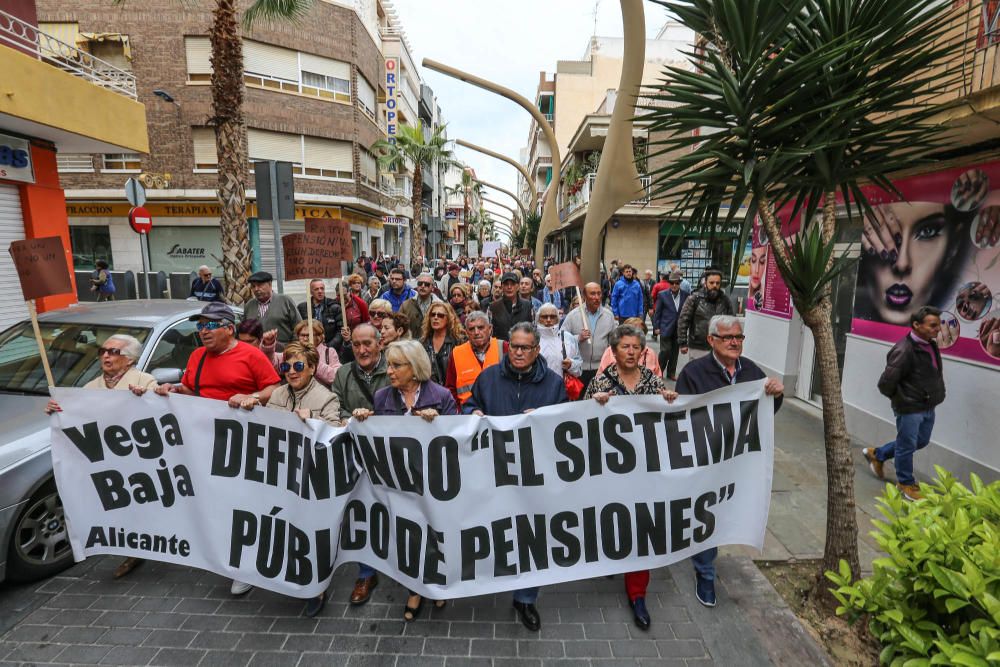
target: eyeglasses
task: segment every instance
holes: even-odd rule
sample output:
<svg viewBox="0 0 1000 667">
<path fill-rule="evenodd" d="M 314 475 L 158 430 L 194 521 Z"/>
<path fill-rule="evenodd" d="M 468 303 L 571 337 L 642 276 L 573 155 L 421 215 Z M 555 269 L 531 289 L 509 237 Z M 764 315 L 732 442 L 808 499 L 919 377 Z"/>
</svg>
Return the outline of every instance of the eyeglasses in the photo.
<svg viewBox="0 0 1000 667">
<path fill-rule="evenodd" d="M 108 354 L 112 356 L 119 356 L 123 354 L 122 349 L 114 348 L 98 347 L 98 357 L 105 355 L 103 354 Z"/>
<path fill-rule="evenodd" d="M 525 345 L 511 344 L 508 346 L 511 351 L 521 353 L 527 353 L 535 349 L 536 345 Z"/>
<path fill-rule="evenodd" d="M 218 321 L 200 322 L 196 325 L 198 332 L 205 330 L 213 331 L 223 327 L 229 326 L 228 322 L 224 320 Z"/>
<path fill-rule="evenodd" d="M 412 365 L 408 362 L 388 362 L 388 367 L 394 369 L 392 370 L 397 370 Z"/>
<path fill-rule="evenodd" d="M 747 336 L 741 334 L 737 335 L 727 335 L 721 336 L 712 334 L 712 336 L 725 342 L 728 343 L 735 341 L 738 342 L 743 342 Z"/>
<path fill-rule="evenodd" d="M 419 286 L 426 287 L 430 287 L 434 284 L 432 282 L 424 281 L 418 281 L 417 284 Z"/>
<path fill-rule="evenodd" d="M 379 311 L 370 311 L 370 319 L 381 319 L 389 316 L 387 313 Z"/>
<path fill-rule="evenodd" d="M 302 372 L 305 368 L 306 364 L 302 361 L 297 361 L 293 363 L 282 362 L 279 367 L 281 373 L 287 373 L 293 369 L 297 372 Z"/>
<path fill-rule="evenodd" d="M 436 318 L 447 318 L 447 313 L 441 312 L 434 312 L 430 313 L 429 317 L 433 319 Z"/>
</svg>

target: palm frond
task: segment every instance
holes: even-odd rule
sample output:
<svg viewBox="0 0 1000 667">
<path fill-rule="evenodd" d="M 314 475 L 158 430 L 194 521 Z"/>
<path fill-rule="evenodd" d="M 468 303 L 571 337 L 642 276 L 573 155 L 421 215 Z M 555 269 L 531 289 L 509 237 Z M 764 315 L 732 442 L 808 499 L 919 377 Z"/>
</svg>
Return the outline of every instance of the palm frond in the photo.
<svg viewBox="0 0 1000 667">
<path fill-rule="evenodd" d="M 299 22 L 306 17 L 312 5 L 312 0 L 254 0 L 245 11 L 242 20 L 244 30 L 250 32 L 255 25 L 260 24 L 272 25 L 277 23 L 290 22 Z"/>
</svg>

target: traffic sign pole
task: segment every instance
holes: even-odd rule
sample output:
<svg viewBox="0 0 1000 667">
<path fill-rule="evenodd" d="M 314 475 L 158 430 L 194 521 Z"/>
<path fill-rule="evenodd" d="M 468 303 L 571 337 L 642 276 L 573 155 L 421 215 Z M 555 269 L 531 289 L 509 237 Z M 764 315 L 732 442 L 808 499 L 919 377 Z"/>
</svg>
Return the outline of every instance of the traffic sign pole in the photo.
<svg viewBox="0 0 1000 667">
<path fill-rule="evenodd" d="M 284 267 L 282 257 L 282 250 L 280 230 L 280 218 L 278 188 L 277 163 L 273 160 L 268 163 L 271 187 L 270 193 L 272 217 L 272 229 L 274 242 L 275 264 L 275 276 L 277 284 L 277 290 L 279 294 L 283 294 L 283 287 Z M 262 196 L 258 193 L 258 197 Z"/>
<path fill-rule="evenodd" d="M 144 232 L 140 232 L 139 237 L 142 261 L 143 279 L 140 283 L 145 285 L 145 295 L 140 295 L 141 298 L 152 298 L 150 293 L 149 268 L 150 264 L 148 246 L 148 235 Z"/>
<path fill-rule="evenodd" d="M 149 266 L 150 268 L 148 241 L 148 234 L 152 227 L 152 217 L 148 210 L 140 206 L 136 206 L 129 213 L 128 218 L 131 227 L 139 236 L 143 278 L 138 283 L 139 294 L 140 298 L 151 298 L 149 283 Z M 127 194 L 131 196 L 137 196 L 137 201 L 144 201 L 145 195 L 143 190 L 140 196 L 135 195 L 135 191 L 130 192 L 127 184 Z"/>
</svg>

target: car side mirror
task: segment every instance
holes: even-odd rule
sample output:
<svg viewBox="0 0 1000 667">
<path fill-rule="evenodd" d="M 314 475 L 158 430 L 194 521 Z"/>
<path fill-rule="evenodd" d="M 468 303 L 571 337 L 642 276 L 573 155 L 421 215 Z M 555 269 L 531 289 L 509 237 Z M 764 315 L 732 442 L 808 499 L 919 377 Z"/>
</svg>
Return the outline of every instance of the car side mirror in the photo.
<svg viewBox="0 0 1000 667">
<path fill-rule="evenodd" d="M 157 368 L 151 373 L 158 384 L 174 384 L 180 382 L 182 375 L 181 369 L 175 368 Z"/>
</svg>

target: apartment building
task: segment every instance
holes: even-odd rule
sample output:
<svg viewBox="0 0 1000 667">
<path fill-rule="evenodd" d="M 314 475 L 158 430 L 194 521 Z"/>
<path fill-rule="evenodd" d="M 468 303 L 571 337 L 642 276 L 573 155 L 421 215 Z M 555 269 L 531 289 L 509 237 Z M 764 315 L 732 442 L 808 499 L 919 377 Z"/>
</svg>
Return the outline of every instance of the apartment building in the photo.
<svg viewBox="0 0 1000 667">
<path fill-rule="evenodd" d="M 3 74 L 4 95 L 0 95 L 0 247 L 6 249 L 13 241 L 58 236 L 67 252 L 66 261 L 72 277 L 73 264 L 80 264 L 75 254 L 70 255 L 71 240 L 64 193 L 57 168 L 57 156 L 63 152 L 120 154 L 145 153 L 148 149 L 145 109 L 137 99 L 135 79 L 128 73 L 39 29 L 35 4 L 31 0 L 5 4 L 0 13 L 0 70 Z M 0 331 L 28 316 L 19 278 L 9 257 L 0 262 Z M 40 312 L 76 303 L 75 293 L 38 298 L 36 306 Z"/>
<path fill-rule="evenodd" d="M 62 151 L 58 157 L 59 176 L 66 188 L 72 250 L 83 267 L 103 257 L 116 269 L 140 269 L 140 247 L 125 218 L 128 209 L 122 186 L 130 176 L 145 184 L 154 225 L 149 237 L 151 268 L 155 271 L 189 271 L 202 264 L 221 268 L 221 245 L 218 231 L 217 162 L 211 107 L 209 30 L 214 3 L 207 0 L 152 5 L 138 1 L 119 5 L 78 0 L 42 0 L 37 4 L 41 27 L 116 65 L 134 77 L 139 101 L 146 105 L 149 130 L 149 152 Z M 254 268 L 274 269 L 274 239 L 270 222 L 257 220 L 252 161 L 279 160 L 293 163 L 297 220 L 282 224 L 281 234 L 302 230 L 306 218 L 349 220 L 355 253 L 395 252 L 405 246 L 406 212 L 396 205 L 393 186 L 380 174 L 370 146 L 387 135 L 382 34 L 395 31 L 387 3 L 359 0 L 352 2 L 316 2 L 301 22 L 262 24 L 243 37 L 248 162 L 245 182 Z"/>
</svg>

